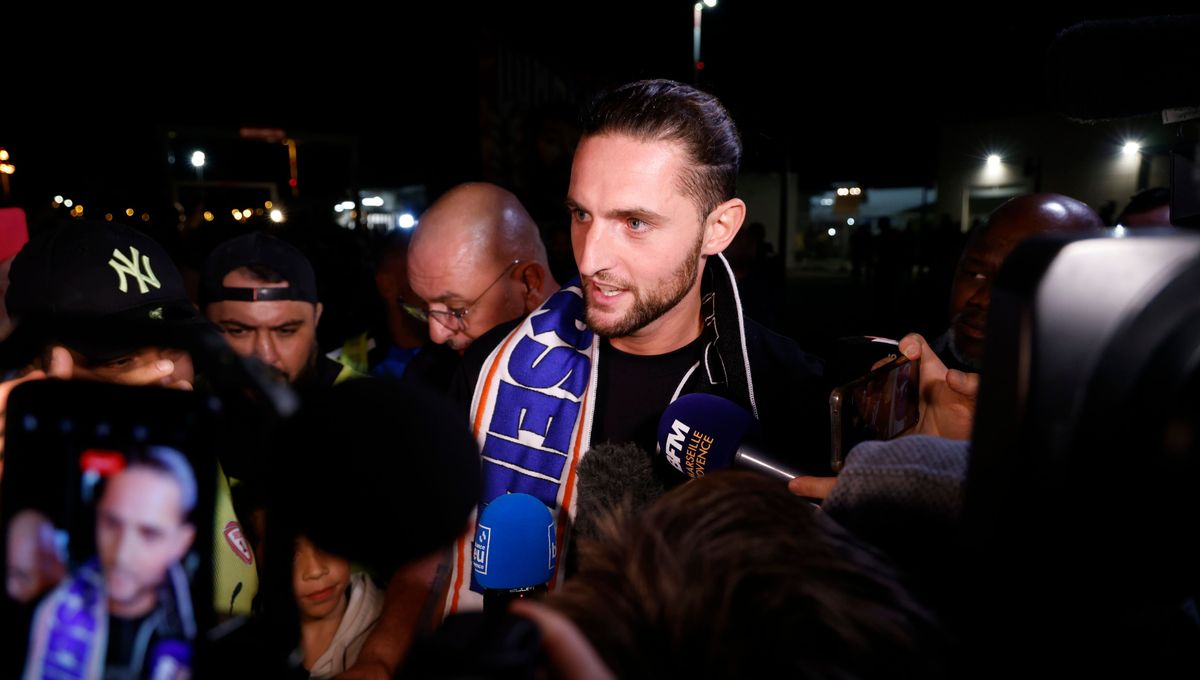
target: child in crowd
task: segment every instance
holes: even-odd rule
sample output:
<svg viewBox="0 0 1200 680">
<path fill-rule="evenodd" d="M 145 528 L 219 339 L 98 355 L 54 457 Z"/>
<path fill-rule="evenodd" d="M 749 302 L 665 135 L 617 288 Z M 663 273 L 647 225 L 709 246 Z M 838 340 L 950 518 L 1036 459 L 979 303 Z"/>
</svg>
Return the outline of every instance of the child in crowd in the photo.
<svg viewBox="0 0 1200 680">
<path fill-rule="evenodd" d="M 311 678 L 329 678 L 341 673 L 354 663 L 367 637 L 378 619 L 383 603 L 383 594 L 365 572 L 352 573 L 348 560 L 320 549 L 305 536 L 296 538 L 293 571 L 293 589 L 300 618 L 301 640 L 297 655 L 302 655 L 304 668 L 308 670 Z"/>
</svg>

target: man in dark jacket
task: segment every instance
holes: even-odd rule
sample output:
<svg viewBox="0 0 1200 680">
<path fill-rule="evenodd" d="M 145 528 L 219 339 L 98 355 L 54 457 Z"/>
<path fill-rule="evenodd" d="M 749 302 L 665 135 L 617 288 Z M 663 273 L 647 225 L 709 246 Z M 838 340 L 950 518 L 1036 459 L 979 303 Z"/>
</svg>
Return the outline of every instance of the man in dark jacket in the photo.
<svg viewBox="0 0 1200 680">
<path fill-rule="evenodd" d="M 820 474 L 828 469 L 828 423 L 821 364 L 791 342 L 744 318 L 731 268 L 721 255 L 745 221 L 746 204 L 734 194 L 742 146 L 732 119 L 715 97 L 672 81 L 642 81 L 621 87 L 601 97 L 586 114 L 567 196 L 575 257 L 581 277 L 551 297 L 505 337 L 487 338 L 499 343 L 466 383 L 472 387 L 471 421 L 482 452 L 485 503 L 506 492 L 529 492 L 560 514 L 559 527 L 567 527 L 577 501 L 575 467 L 595 444 L 632 442 L 652 456 L 661 413 L 680 393 L 709 392 L 726 398 L 757 418 L 769 449 L 805 470 Z M 456 568 L 446 611 L 472 607 L 479 595 L 471 590 L 469 575 Z M 672 475 L 663 460 L 655 460 L 659 475 Z M 559 565 L 568 541 L 559 531 Z M 457 550 L 469 552 L 470 540 L 461 540 Z M 476 364 L 484 346 L 471 352 Z M 464 358 L 464 370 L 474 372 L 470 361 Z"/>
</svg>

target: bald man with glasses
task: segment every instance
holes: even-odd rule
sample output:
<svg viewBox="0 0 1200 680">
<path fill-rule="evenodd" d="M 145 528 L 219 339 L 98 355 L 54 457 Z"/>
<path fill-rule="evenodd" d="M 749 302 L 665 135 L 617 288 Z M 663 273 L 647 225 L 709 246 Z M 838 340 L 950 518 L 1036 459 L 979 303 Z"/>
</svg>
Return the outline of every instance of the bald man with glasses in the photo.
<svg viewBox="0 0 1200 680">
<path fill-rule="evenodd" d="M 406 301 L 405 310 L 428 324 L 430 339 L 462 354 L 473 341 L 500 324 L 525 316 L 559 288 L 549 269 L 546 251 L 534 222 L 514 194 L 490 183 L 467 183 L 449 190 L 422 215 L 408 249 L 408 281 L 418 300 Z"/>
</svg>

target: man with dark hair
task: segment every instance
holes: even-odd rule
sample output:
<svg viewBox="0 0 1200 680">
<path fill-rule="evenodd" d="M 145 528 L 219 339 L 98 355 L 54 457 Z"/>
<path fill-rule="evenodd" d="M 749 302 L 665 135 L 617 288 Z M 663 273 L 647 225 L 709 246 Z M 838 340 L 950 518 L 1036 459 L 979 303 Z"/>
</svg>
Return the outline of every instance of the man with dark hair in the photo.
<svg viewBox="0 0 1200 680">
<path fill-rule="evenodd" d="M 903 589 L 893 568 L 776 481 L 753 473 L 724 471 L 709 475 L 675 489 L 639 512 L 618 511 L 600 523 L 600 537 L 580 543 L 580 571 L 546 602 L 576 623 L 614 674 L 620 678 L 657 677 L 935 677 L 944 661 L 939 658 L 941 636 L 931 616 Z"/>
<path fill-rule="evenodd" d="M 32 629 L 26 676 L 35 678 L 62 672 L 63 677 L 182 677 L 190 662 L 190 645 L 197 635 L 188 578 L 180 562 L 192 545 L 196 530 L 189 516 L 196 506 L 198 492 L 195 476 L 187 459 L 175 449 L 159 446 L 129 457 L 124 468 L 108 478 L 97 505 L 96 538 L 98 557 L 83 564 L 39 605 Z"/>
<path fill-rule="evenodd" d="M 54 377 L 90 379 L 127 384 L 151 384 L 191 389 L 195 374 L 190 357 L 182 348 L 209 327 L 186 297 L 181 276 L 161 246 L 152 239 L 125 225 L 103 222 L 72 222 L 39 235 L 26 244 L 13 260 L 5 303 L 17 327 L 3 345 L 6 368 L 36 369 L 39 373 L 62 368 Z"/>
<path fill-rule="evenodd" d="M 318 299 L 315 275 L 309 261 L 298 249 L 282 240 L 259 232 L 254 232 L 227 241 L 217 246 L 204 262 L 199 302 L 205 314 L 224 334 L 231 347 L 240 355 L 256 357 L 289 383 L 328 387 L 353 375 L 351 369 L 320 355 L 316 334 L 323 307 Z"/>
<path fill-rule="evenodd" d="M 756 416 L 768 447 L 801 468 L 822 473 L 828 469 L 827 391 L 821 383 L 822 365 L 792 342 L 744 317 L 731 268 L 721 254 L 744 223 L 746 204 L 734 194 L 742 147 L 732 119 L 716 97 L 665 79 L 631 83 L 599 97 L 583 119 L 583 134 L 576 151 L 566 203 L 571 215 L 573 248 L 581 279 L 565 286 L 514 329 L 498 329 L 464 357 L 465 384 L 474 388 L 470 417 L 482 451 L 484 482 L 483 504 L 508 491 L 532 494 L 558 513 L 558 526 L 567 527 L 576 503 L 575 466 L 594 443 L 632 441 L 652 456 L 659 418 L 668 404 L 682 392 L 711 392 L 727 398 Z M 458 542 L 447 611 L 477 607 L 481 598 L 470 586 L 470 535 Z M 564 564 L 568 537 L 560 530 L 558 564 Z M 669 466 L 656 459 L 657 474 L 670 479 Z"/>
</svg>

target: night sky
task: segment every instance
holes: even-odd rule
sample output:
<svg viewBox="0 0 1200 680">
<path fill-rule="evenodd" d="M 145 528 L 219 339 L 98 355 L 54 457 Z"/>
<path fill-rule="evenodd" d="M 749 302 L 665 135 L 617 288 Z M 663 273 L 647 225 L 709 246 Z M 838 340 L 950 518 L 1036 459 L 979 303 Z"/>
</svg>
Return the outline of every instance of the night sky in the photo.
<svg viewBox="0 0 1200 680">
<path fill-rule="evenodd" d="M 169 29 L 127 26 L 112 33 L 50 30 L 45 23 L 24 28 L 46 34 L 35 54 L 10 54 L 0 145 L 9 148 L 17 165 L 14 201 L 22 204 L 65 191 L 138 197 L 161 193 L 166 166 L 163 130 L 176 127 L 233 130 L 242 127 L 269 127 L 359 141 L 357 161 L 333 163 L 361 187 L 428 183 L 434 189 L 478 176 L 480 57 L 492 45 L 536 59 L 582 92 L 646 76 L 691 80 L 692 2 L 611 2 L 533 10 L 510 2 L 501 6 L 457 4 L 443 10 L 348 11 L 315 19 L 240 16 L 229 20 L 203 16 Z M 1036 113 L 1047 110 L 1043 72 L 1046 51 L 1057 31 L 1080 20 L 1108 16 L 973 8 L 979 19 L 911 13 L 867 14 L 851 4 L 826 12 L 783 8 L 777 3 L 724 0 L 704 17 L 702 86 L 724 100 L 744 132 L 747 170 L 778 170 L 787 158 L 805 188 L 824 189 L 833 181 L 854 180 L 877 187 L 933 183 L 939 130 L 946 124 Z M 66 52 L 69 69 L 50 71 L 44 51 Z"/>
</svg>

